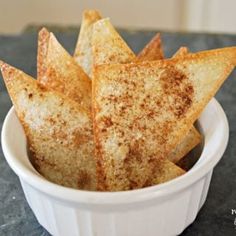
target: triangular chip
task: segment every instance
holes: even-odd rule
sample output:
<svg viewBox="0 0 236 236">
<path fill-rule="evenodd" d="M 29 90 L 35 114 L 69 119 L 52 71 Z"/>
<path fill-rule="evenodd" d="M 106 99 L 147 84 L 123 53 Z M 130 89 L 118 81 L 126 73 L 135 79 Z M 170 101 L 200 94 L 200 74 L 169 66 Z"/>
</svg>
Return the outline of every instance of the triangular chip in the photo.
<svg viewBox="0 0 236 236">
<path fill-rule="evenodd" d="M 111 24 L 108 19 L 103 19 L 95 24 L 95 28 L 97 24 L 100 26 L 96 28 L 103 29 L 94 34 L 95 40 L 103 33 L 106 28 L 113 29 L 107 32 L 109 32 L 108 36 L 103 36 L 103 40 L 110 41 L 110 35 L 112 35 L 113 40 L 111 40 L 112 46 L 114 48 L 119 48 L 119 52 L 114 50 L 112 55 L 112 50 L 107 52 L 103 47 L 96 55 L 94 52 L 94 60 L 97 61 L 97 64 L 110 63 L 123 63 L 123 58 L 119 55 L 129 55 L 130 49 L 127 50 L 127 46 L 123 40 L 114 40 L 117 38 L 122 39 L 115 30 Z M 126 57 L 126 63 L 133 61 L 146 61 L 163 59 L 164 55 L 161 43 L 161 38 L 158 32 L 134 60 L 133 55 Z M 191 150 L 199 143 L 201 139 L 200 135 L 195 128 L 193 128 L 182 138 L 183 142 L 181 141 L 170 155 L 169 160 L 176 162 L 179 160 Z M 183 53 L 187 51 L 187 48 L 181 48 L 179 53 L 183 54 Z M 94 50 L 96 51 L 100 46 L 96 44 L 94 39 Z M 110 43 L 104 42 L 105 46 Z M 97 59 L 101 57 L 103 59 Z"/>
<path fill-rule="evenodd" d="M 92 70 L 92 63 L 93 65 L 92 58 L 92 47 L 91 43 L 93 30 L 93 26 L 95 22 L 101 19 L 101 16 L 99 12 L 95 10 L 86 10 L 83 12 L 83 16 L 79 35 L 74 54 L 74 57 L 77 62 L 84 70 L 89 76 L 91 76 Z"/>
<path fill-rule="evenodd" d="M 102 65 L 95 68 L 93 88 L 94 121 L 96 153 L 98 173 L 98 188 L 104 190 L 121 190 L 137 188 L 157 184 L 163 173 L 159 168 L 171 150 L 177 146 L 179 140 L 187 132 L 203 110 L 205 106 L 214 95 L 224 81 L 234 68 L 236 61 L 236 47 L 209 51 L 188 55 L 180 59 L 162 60 L 144 63 L 118 64 Z M 170 175 L 174 172 L 168 169 L 163 172 Z M 153 177 L 154 173 L 157 177 Z"/>
<path fill-rule="evenodd" d="M 42 79 L 42 77 L 44 77 L 46 73 L 47 68 L 45 64 L 46 56 L 47 56 L 48 44 L 49 39 L 50 35 L 50 32 L 45 28 L 43 28 L 39 31 L 38 36 L 38 43 L 37 60 L 37 78 L 40 82 Z"/>
<path fill-rule="evenodd" d="M 94 145 L 92 131 L 90 115 L 76 102 L 67 98 L 61 94 L 46 88 L 41 85 L 34 79 L 15 68 L 4 63 L 0 63 L 2 74 L 10 96 L 14 105 L 15 110 L 24 128 L 28 140 L 29 148 L 32 154 L 31 158 L 34 165 L 41 174 L 51 181 L 69 187 L 94 190 L 96 187 L 96 171 L 95 162 L 93 158 L 93 149 Z"/>
<path fill-rule="evenodd" d="M 89 78 L 83 70 L 60 44 L 51 32 L 47 41 L 48 45 L 46 52 L 47 54 L 45 59 L 43 62 L 43 68 L 38 79 L 40 83 L 46 87 L 62 93 L 77 102 L 86 109 L 91 109 L 91 82 Z M 38 64 L 42 64 L 39 60 Z M 38 51 L 41 52 L 40 48 Z M 38 60 L 40 57 L 38 55 Z"/>
<path fill-rule="evenodd" d="M 138 55 L 137 57 L 137 61 L 150 61 L 164 59 L 164 55 L 162 47 L 162 45 L 160 33 L 157 33 L 151 40 Z"/>
<path fill-rule="evenodd" d="M 162 49 L 161 42 L 160 34 L 157 34 L 151 41 L 143 50 L 140 54 L 138 60 L 136 57 L 134 60 L 133 55 L 127 57 L 126 61 L 127 63 L 133 61 L 139 60 L 140 61 L 145 61 L 157 59 L 163 59 L 164 54 Z M 191 129 L 190 133 L 188 133 L 186 137 L 182 138 L 184 143 L 180 142 L 180 143 L 176 148 L 170 155 L 170 160 L 176 162 L 180 159 L 186 154 L 200 142 L 200 135 L 194 135 L 199 133 L 195 130 Z M 102 59 L 97 64 L 101 63 L 102 64 L 106 62 L 113 63 L 119 62 L 122 63 L 122 58 L 120 58 L 120 55 L 128 55 L 127 51 L 131 51 L 126 49 L 128 48 L 127 47 L 125 43 L 121 41 L 117 40 L 113 40 L 112 43 L 113 43 L 113 47 L 115 47 L 119 48 L 120 52 L 118 54 L 117 51 L 113 51 L 114 54 L 105 53 L 101 50 L 99 54 L 94 54 L 95 59 L 101 57 Z M 117 36 L 117 34 L 120 39 L 120 37 L 117 32 L 115 32 L 113 37 Z M 110 21 L 108 25 L 112 28 Z M 95 43 L 94 48 L 95 50 L 97 46 Z M 103 31 L 106 27 L 102 27 Z M 102 30 L 99 34 L 103 32 Z M 122 46 L 119 45 L 121 44 Z"/>
<path fill-rule="evenodd" d="M 111 63 L 128 63 L 136 59 L 135 55 L 125 42 L 113 27 L 108 18 L 107 18 L 97 21 L 94 25 L 93 30 L 92 43 L 93 57 L 93 61 L 94 65 L 106 64 Z"/>
<path fill-rule="evenodd" d="M 180 47 L 178 51 L 174 54 L 172 58 L 179 58 L 184 56 L 188 54 L 189 52 L 188 48 L 186 47 Z"/>
</svg>

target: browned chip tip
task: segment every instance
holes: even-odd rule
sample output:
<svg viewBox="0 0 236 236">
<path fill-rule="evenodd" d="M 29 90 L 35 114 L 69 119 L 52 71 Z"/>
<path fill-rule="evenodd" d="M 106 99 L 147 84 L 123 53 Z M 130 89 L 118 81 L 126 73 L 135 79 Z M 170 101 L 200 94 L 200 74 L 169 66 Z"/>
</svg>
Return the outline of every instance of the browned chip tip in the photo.
<svg viewBox="0 0 236 236">
<path fill-rule="evenodd" d="M 164 59 L 164 54 L 162 46 L 161 37 L 160 33 L 157 33 L 151 40 L 143 49 L 138 55 L 137 58 L 138 61 L 148 61 Z"/>
</svg>

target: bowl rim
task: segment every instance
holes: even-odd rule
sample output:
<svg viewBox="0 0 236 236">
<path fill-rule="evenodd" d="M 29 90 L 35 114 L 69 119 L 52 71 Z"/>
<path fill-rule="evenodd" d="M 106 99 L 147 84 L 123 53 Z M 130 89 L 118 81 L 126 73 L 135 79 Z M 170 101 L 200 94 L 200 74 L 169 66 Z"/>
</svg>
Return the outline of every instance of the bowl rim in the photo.
<svg viewBox="0 0 236 236">
<path fill-rule="evenodd" d="M 186 188 L 200 179 L 210 171 L 211 171 L 221 158 L 226 148 L 229 136 L 229 128 L 227 118 L 221 106 L 214 97 L 209 103 L 212 108 L 216 111 L 223 126 L 223 132 L 216 129 L 214 131 L 215 134 L 220 132 L 220 145 L 216 146 L 213 153 L 211 155 L 205 162 L 198 162 L 204 157 L 205 143 L 204 145 L 202 153 L 198 161 L 193 168 L 192 168 L 185 174 L 170 181 L 157 185 L 135 190 L 112 192 L 86 191 L 74 189 L 58 185 L 47 180 L 36 172 L 29 161 L 32 168 L 31 169 L 25 166 L 17 157 L 13 155 L 10 145 L 7 138 L 7 133 L 10 126 L 12 117 L 16 115 L 13 106 L 9 111 L 5 118 L 2 128 L 1 140 L 3 152 L 8 163 L 15 173 L 25 182 L 35 189 L 58 200 L 82 204 L 101 205 L 119 205 L 142 202 L 156 198 L 162 198 L 182 190 Z"/>
</svg>

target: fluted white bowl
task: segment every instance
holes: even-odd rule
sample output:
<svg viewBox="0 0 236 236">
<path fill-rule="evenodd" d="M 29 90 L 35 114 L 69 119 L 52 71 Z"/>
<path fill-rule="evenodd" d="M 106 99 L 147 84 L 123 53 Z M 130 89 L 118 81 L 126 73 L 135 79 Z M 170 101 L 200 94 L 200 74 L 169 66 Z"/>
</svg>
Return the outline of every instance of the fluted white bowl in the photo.
<svg viewBox="0 0 236 236">
<path fill-rule="evenodd" d="M 57 185 L 48 181 L 35 170 L 29 160 L 27 153 L 27 148 L 25 134 L 13 108 L 12 107 L 5 119 L 2 130 L 2 146 L 4 154 L 9 165 L 19 177 L 27 200 L 39 223 L 53 235 L 62 236 L 144 236 L 171 236 L 180 234 L 184 229 L 194 221 L 200 209 L 203 205 L 206 199 L 213 169 L 222 156 L 227 145 L 229 132 L 227 120 L 224 112 L 218 102 L 213 98 L 206 107 L 198 121 L 204 138 L 203 150 L 200 158 L 190 171 L 182 176 L 163 184 L 142 189 L 122 192 L 95 192 L 76 190 Z"/>
</svg>

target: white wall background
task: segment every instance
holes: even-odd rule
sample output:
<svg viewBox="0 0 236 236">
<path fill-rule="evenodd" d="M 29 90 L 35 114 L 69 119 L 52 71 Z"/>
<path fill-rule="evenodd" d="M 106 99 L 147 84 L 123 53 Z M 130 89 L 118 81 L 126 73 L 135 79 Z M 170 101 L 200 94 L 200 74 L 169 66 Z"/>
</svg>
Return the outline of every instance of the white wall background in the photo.
<svg viewBox="0 0 236 236">
<path fill-rule="evenodd" d="M 35 23 L 41 24 L 48 23 L 62 25 L 80 25 L 82 9 L 94 8 L 100 10 L 103 16 L 110 17 L 114 25 L 121 27 L 138 28 L 172 30 L 177 31 L 181 30 L 200 31 L 236 33 L 236 1 L 234 0 L 156 0 L 67 0 L 0 0 L 0 33 L 18 33 L 27 25 Z"/>
</svg>

